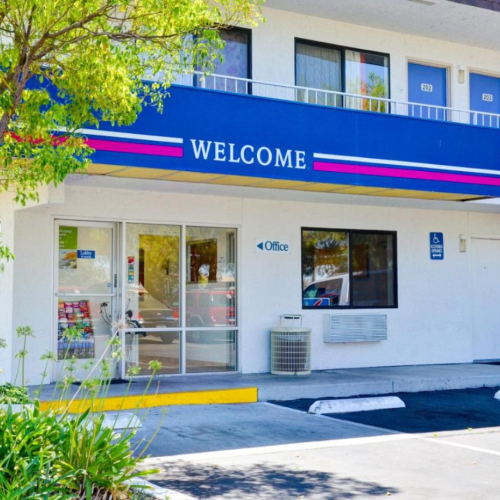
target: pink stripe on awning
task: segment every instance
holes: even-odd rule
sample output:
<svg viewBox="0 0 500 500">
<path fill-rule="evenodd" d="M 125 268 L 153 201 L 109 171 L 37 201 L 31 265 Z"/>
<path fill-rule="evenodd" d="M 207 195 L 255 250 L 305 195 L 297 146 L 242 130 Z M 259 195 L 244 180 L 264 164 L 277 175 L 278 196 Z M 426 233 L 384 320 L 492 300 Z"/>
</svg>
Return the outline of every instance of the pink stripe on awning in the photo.
<svg viewBox="0 0 500 500">
<path fill-rule="evenodd" d="M 183 157 L 183 147 L 168 146 L 164 146 L 145 144 L 94 139 L 89 139 L 85 142 L 92 148 L 101 151 L 108 151 L 128 153 L 149 155 L 173 157 Z"/>
<path fill-rule="evenodd" d="M 341 173 L 391 177 L 413 179 L 440 181 L 469 184 L 478 184 L 485 185 L 500 186 L 500 178 L 486 177 L 481 176 L 428 171 L 381 167 L 352 164 L 323 162 L 314 162 L 313 166 L 314 170 L 320 171 Z"/>
</svg>

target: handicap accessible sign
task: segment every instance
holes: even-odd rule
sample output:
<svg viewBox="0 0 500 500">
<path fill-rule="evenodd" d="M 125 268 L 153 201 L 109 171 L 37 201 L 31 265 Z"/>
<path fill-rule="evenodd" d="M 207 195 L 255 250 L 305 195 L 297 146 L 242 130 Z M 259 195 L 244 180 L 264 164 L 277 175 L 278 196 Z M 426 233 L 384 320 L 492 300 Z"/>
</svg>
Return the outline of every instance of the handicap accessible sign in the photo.
<svg viewBox="0 0 500 500">
<path fill-rule="evenodd" d="M 444 260 L 444 237 L 442 232 L 430 232 L 430 256 L 431 260 Z"/>
</svg>

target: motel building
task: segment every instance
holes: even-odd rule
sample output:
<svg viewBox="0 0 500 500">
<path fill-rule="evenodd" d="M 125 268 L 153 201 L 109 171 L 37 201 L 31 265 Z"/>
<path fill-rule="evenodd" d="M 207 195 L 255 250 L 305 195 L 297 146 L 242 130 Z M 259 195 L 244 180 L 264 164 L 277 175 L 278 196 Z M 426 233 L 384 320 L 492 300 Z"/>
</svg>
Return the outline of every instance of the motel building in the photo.
<svg viewBox="0 0 500 500">
<path fill-rule="evenodd" d="M 1 354 L 2 381 L 14 379 L 20 340 L 15 337 L 16 326 L 31 325 L 37 338 L 28 340 L 27 376 L 30 384 L 39 384 L 45 363 L 39 357 L 48 350 L 61 358 L 67 352 L 76 358 L 81 376 L 88 360 L 100 358 L 117 321 L 123 323 L 124 357 L 116 366 L 116 378 L 126 378 L 128 367 L 159 359 L 166 377 L 268 373 L 271 365 L 270 330 L 285 312 L 302 315 L 303 325 L 311 328 L 311 368 L 315 370 L 366 367 L 467 363 L 500 360 L 500 24 L 499 2 L 495 0 L 268 0 L 264 9 L 266 23 L 252 30 L 239 27 L 224 31 L 225 59 L 212 76 L 184 75 L 172 86 L 162 115 L 147 107 L 133 126 L 84 130 L 95 152 L 87 174 L 70 176 L 62 186 L 41 188 L 39 202 L 22 207 L 5 194 L 0 201 L 3 241 L 15 252 L 16 260 L 7 264 L 0 280 L 0 336 L 10 344 Z M 70 346 L 61 334 L 69 327 L 79 328 L 83 339 Z M 58 361 L 44 382 L 56 382 L 61 367 Z"/>
</svg>

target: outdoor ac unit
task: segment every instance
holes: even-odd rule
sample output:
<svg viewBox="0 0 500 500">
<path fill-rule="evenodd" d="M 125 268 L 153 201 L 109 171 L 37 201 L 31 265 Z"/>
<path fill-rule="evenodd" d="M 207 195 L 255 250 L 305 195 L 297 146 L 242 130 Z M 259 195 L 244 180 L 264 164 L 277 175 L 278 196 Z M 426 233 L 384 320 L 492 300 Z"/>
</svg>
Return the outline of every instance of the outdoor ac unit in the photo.
<svg viewBox="0 0 500 500">
<path fill-rule="evenodd" d="M 343 314 L 326 315 L 326 326 L 324 334 L 324 343 L 331 343 L 373 342 L 387 340 L 387 316 L 380 314 L 355 314 Z"/>
<path fill-rule="evenodd" d="M 280 317 L 280 326 L 271 329 L 271 373 L 277 375 L 309 375 L 311 371 L 311 329 L 302 327 L 302 315 L 284 315 Z M 297 322 L 297 326 L 283 326 L 283 322 L 287 320 Z"/>
</svg>

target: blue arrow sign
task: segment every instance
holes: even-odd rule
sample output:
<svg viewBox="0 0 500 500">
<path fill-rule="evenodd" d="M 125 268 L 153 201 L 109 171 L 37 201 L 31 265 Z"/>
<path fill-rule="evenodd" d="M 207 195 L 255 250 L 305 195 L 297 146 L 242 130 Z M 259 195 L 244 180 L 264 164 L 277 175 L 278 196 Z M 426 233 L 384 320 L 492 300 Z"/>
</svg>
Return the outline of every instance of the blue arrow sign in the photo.
<svg viewBox="0 0 500 500">
<path fill-rule="evenodd" d="M 256 251 L 267 253 L 290 253 L 290 245 L 288 241 L 276 240 L 256 240 Z"/>
</svg>

